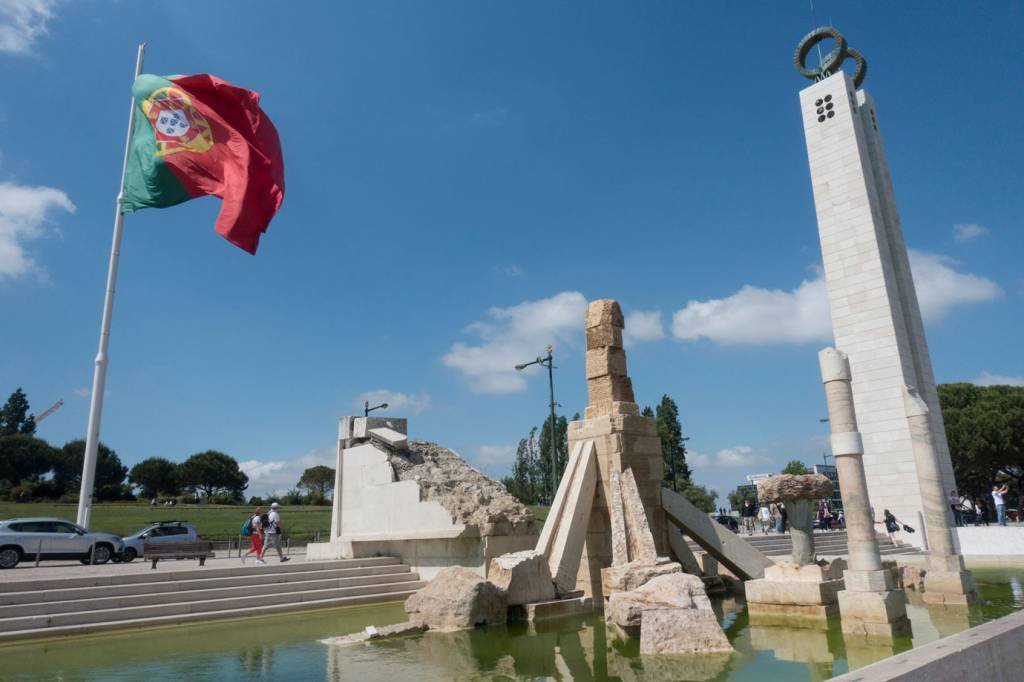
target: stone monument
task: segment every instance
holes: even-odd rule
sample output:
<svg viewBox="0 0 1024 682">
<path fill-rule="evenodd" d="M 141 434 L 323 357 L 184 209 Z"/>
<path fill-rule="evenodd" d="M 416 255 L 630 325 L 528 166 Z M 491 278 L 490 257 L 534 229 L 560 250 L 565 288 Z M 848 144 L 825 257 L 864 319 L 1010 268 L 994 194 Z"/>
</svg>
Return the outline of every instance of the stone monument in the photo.
<svg viewBox="0 0 1024 682">
<path fill-rule="evenodd" d="M 892 573 L 882 565 L 862 460 L 863 447 L 854 406 L 849 362 L 846 355 L 832 348 L 826 348 L 819 352 L 819 362 L 826 395 L 831 433 L 831 445 L 843 494 L 848 543 L 848 567 L 844 574 L 845 588 L 837 594 L 843 633 L 890 638 L 897 634 L 909 632 L 910 623 L 907 617 L 905 593 L 894 584 Z"/>
<path fill-rule="evenodd" d="M 837 594 L 843 587 L 842 572 L 846 563 L 840 559 L 829 562 L 815 560 L 813 529 L 813 513 L 819 499 L 832 496 L 833 487 L 828 478 L 821 474 L 777 475 L 757 481 L 757 498 L 761 504 L 784 503 L 791 529 L 792 547 L 791 560 L 764 568 L 764 578 L 745 582 L 746 595 L 751 622 L 825 626 L 828 617 L 836 613 Z"/>
<path fill-rule="evenodd" d="M 866 73 L 866 62 L 834 27 L 813 30 L 800 42 L 795 57 L 797 70 L 815 83 L 799 92 L 835 342 L 848 355 L 853 374 L 853 393 L 864 449 L 863 466 L 874 506 L 892 510 L 898 518 L 917 519 L 924 508 L 924 492 L 917 486 L 921 467 L 913 452 L 913 441 L 906 417 L 902 394 L 904 385 L 915 386 L 929 410 L 925 425 L 933 440 L 937 474 L 946 492 L 956 487 L 928 349 L 880 129 L 879 117 L 873 97 L 860 87 Z M 805 66 L 806 59 L 821 41 L 832 39 L 837 45 L 816 69 Z M 839 69 L 848 57 L 857 64 L 853 77 Z M 916 543 L 922 542 L 920 533 L 909 537 Z"/>
</svg>

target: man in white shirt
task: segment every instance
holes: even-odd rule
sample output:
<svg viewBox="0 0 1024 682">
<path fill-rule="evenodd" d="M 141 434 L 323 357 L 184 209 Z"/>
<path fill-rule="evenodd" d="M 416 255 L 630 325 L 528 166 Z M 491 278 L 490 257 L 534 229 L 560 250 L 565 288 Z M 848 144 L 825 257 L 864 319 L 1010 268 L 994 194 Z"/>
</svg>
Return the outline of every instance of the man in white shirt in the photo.
<svg viewBox="0 0 1024 682">
<path fill-rule="evenodd" d="M 289 557 L 284 556 L 281 546 L 281 524 L 279 511 L 280 505 L 276 502 L 272 502 L 266 523 L 263 526 L 264 540 L 263 551 L 260 556 L 261 561 L 268 548 L 275 547 L 281 562 L 289 561 Z"/>
<path fill-rule="evenodd" d="M 1006 518 L 1005 505 L 1003 496 L 1008 492 L 1008 485 L 1004 484 L 1003 486 L 993 485 L 992 496 L 996 509 L 998 521 L 998 525 L 1003 526 L 1007 526 Z"/>
</svg>

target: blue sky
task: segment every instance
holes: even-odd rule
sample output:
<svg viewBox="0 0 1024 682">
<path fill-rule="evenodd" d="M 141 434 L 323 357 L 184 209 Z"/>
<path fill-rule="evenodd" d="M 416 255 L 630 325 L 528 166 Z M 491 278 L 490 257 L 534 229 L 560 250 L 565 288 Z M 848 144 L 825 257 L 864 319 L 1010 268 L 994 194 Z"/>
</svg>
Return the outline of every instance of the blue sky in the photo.
<svg viewBox="0 0 1024 682">
<path fill-rule="evenodd" d="M 831 341 L 797 92 L 807 84 L 790 65 L 795 44 L 814 24 L 806 2 L 496 3 L 450 2 L 304 3 L 209 2 L 177 13 L 152 4 L 0 0 L 0 393 L 24 386 L 37 412 L 61 397 L 66 405 L 41 425 L 39 435 L 57 443 L 84 435 L 136 43 L 147 41 L 146 72 L 161 74 L 209 72 L 258 92 L 283 138 L 288 196 L 253 258 L 212 232 L 220 201 L 208 197 L 166 210 L 144 210 L 126 219 L 102 438 L 129 464 L 154 455 L 180 461 L 196 451 L 219 448 L 245 462 L 253 494 L 291 486 L 306 465 L 332 462 L 337 416 L 354 413 L 364 397 L 386 400 L 410 420 L 411 435 L 448 445 L 490 474 L 506 473 L 517 441 L 546 415 L 547 377 L 510 369 L 555 344 L 557 398 L 569 415 L 585 406 L 581 313 L 587 300 L 616 297 L 626 310 L 629 366 L 639 403 L 652 404 L 665 392 L 678 401 L 697 479 L 726 493 L 749 473 L 776 470 L 791 457 L 820 462 L 827 429 L 816 352 Z M 817 1 L 817 24 L 833 21 L 870 63 L 866 86 L 876 98 L 938 381 L 1023 382 L 1022 174 L 1024 89 L 1015 73 L 1024 5 L 1007 3 L 859 2 Z"/>
</svg>

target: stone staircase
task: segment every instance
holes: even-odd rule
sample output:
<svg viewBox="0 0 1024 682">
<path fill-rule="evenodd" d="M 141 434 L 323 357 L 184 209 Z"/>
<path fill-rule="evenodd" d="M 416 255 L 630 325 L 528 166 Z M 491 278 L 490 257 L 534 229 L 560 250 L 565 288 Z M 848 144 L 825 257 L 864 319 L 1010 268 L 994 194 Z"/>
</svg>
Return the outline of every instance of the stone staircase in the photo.
<svg viewBox="0 0 1024 682">
<path fill-rule="evenodd" d="M 789 555 L 792 550 L 792 541 L 789 534 L 770 533 L 766 535 L 758 531 L 749 536 L 741 531 L 738 535 L 766 555 L 773 557 Z M 848 552 L 846 531 L 826 531 L 814 533 L 815 550 L 818 556 L 845 556 Z M 894 555 L 909 555 L 922 553 L 920 549 L 914 546 L 898 545 L 891 543 L 886 535 L 878 535 L 879 550 L 883 558 Z M 704 551 L 695 543 L 687 537 L 689 547 L 696 553 Z"/>
<path fill-rule="evenodd" d="M 262 566 L 232 564 L 224 567 L 211 566 L 184 570 L 157 570 L 118 574 L 114 566 L 109 574 L 76 577 L 0 582 L 0 641 L 74 634 L 313 609 L 402 600 L 426 584 L 407 566 L 391 556 L 336 561 L 275 563 Z"/>
</svg>

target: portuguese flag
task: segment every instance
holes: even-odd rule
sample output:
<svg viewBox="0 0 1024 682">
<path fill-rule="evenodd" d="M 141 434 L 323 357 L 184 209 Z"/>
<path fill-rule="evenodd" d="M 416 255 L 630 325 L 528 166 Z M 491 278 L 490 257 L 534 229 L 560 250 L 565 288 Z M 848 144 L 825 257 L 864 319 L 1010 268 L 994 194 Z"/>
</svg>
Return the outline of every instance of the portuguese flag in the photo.
<svg viewBox="0 0 1024 682">
<path fill-rule="evenodd" d="M 124 183 L 122 212 L 126 214 L 145 207 L 168 207 L 206 194 L 223 199 L 215 230 L 233 244 L 252 254 L 256 252 L 260 237 L 281 205 L 284 194 L 284 165 L 277 131 L 259 105 L 260 94 L 237 87 L 209 74 L 164 77 L 142 74 L 136 80 L 131 91 L 138 107 Z"/>
</svg>

